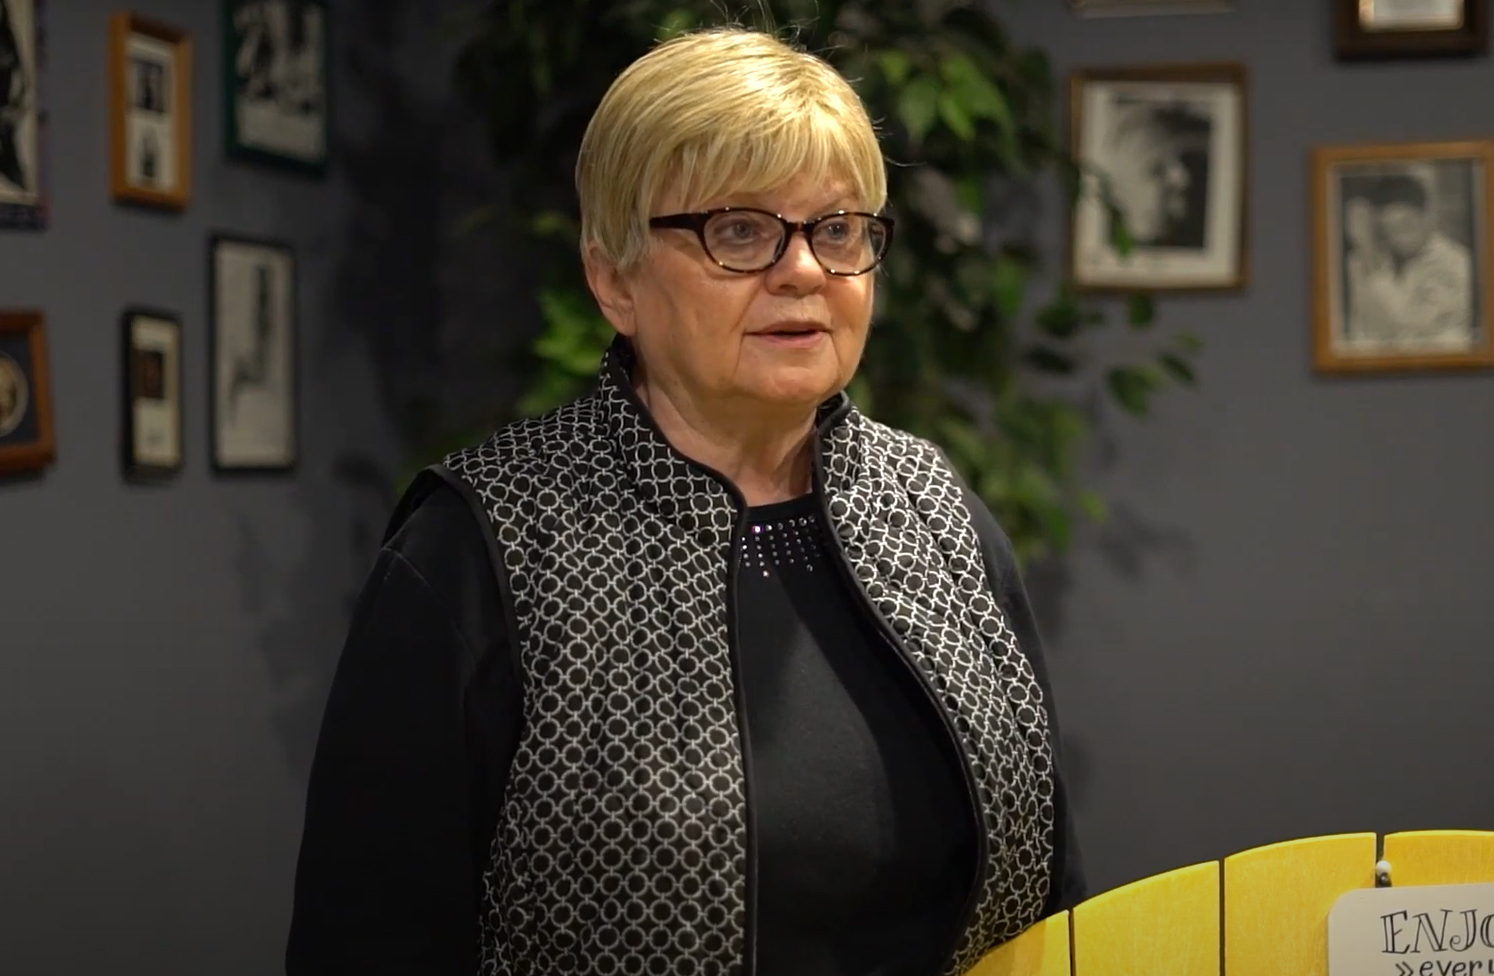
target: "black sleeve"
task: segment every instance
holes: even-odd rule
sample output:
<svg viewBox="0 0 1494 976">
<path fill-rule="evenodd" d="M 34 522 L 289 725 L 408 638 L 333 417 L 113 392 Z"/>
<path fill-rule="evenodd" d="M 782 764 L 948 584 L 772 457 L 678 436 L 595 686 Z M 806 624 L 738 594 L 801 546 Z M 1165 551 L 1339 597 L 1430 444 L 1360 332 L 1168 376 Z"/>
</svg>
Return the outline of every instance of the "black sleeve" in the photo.
<svg viewBox="0 0 1494 976">
<path fill-rule="evenodd" d="M 380 976 L 470 976 L 477 969 L 479 894 L 503 787 L 519 734 L 521 695 L 514 673 L 485 520 L 478 522 L 468 501 L 449 485 L 428 482 L 406 499 L 357 602 L 327 702 L 309 782 L 286 956 L 287 976 Z"/>
<path fill-rule="evenodd" d="M 1052 888 L 1045 914 L 1052 914 L 1072 908 L 1087 897 L 1087 887 L 1079 842 L 1070 805 L 1062 755 L 1059 715 L 1046 665 L 1041 638 L 1009 538 L 981 499 L 962 484 L 966 504 L 971 513 L 994 594 L 1043 691 L 1048 710 L 1049 728 L 1053 748 L 1056 826 L 1054 839 L 1055 859 Z"/>
</svg>

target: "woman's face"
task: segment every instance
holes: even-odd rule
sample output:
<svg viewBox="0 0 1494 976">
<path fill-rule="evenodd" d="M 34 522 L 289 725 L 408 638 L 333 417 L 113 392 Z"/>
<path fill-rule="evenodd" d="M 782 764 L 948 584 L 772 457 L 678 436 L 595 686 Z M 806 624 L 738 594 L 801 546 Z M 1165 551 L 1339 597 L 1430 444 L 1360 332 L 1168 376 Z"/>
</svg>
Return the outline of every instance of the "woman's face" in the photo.
<svg viewBox="0 0 1494 976">
<path fill-rule="evenodd" d="M 693 230 L 654 229 L 649 252 L 638 268 L 626 274 L 608 274 L 589 268 L 594 293 L 613 326 L 632 340 L 643 362 L 648 385 L 701 410 L 811 408 L 843 389 L 857 371 L 872 314 L 875 271 L 852 277 L 829 275 L 817 261 L 802 234 L 795 234 L 781 260 L 767 271 L 745 274 L 724 270 L 709 260 Z M 722 206 L 757 207 L 797 222 L 839 210 L 865 209 L 843 186 L 801 179 L 772 193 L 731 195 L 703 203 L 698 210 Z M 653 214 L 675 213 L 683 207 L 667 195 Z"/>
</svg>

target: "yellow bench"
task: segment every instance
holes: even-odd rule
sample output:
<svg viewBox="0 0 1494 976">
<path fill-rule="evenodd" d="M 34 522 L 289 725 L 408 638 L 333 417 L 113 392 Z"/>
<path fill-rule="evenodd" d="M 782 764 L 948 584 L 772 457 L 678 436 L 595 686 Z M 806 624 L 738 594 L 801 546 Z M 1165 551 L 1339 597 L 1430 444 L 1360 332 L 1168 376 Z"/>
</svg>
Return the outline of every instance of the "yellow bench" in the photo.
<svg viewBox="0 0 1494 976">
<path fill-rule="evenodd" d="M 1391 865 L 1391 883 L 1397 887 L 1494 882 L 1494 832 L 1426 831 L 1386 834 L 1381 854 L 1374 832 L 1328 836 L 1279 843 L 1150 877 L 1098 895 L 1064 913 L 1042 921 L 980 961 L 966 976 L 1327 976 L 1327 917 L 1334 903 L 1348 891 L 1376 886 L 1376 861 L 1381 857 Z"/>
</svg>

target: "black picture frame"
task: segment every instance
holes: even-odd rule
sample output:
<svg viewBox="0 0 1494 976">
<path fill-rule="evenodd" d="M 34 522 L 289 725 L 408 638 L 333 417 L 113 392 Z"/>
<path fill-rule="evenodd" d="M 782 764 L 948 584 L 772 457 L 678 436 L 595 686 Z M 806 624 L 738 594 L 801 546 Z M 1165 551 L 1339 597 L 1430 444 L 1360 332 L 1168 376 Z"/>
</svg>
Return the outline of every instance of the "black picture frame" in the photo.
<svg viewBox="0 0 1494 976">
<path fill-rule="evenodd" d="M 163 482 L 175 478 L 184 468 L 186 453 L 185 432 L 183 327 L 181 316 L 172 311 L 143 305 L 129 305 L 120 314 L 122 398 L 120 451 L 122 471 L 127 480 L 142 482 Z M 175 442 L 175 459 L 171 461 L 149 460 L 140 449 L 137 402 L 143 399 L 173 400 L 174 422 L 169 422 Z M 156 350 L 141 348 L 135 325 L 142 320 L 149 320 L 167 327 L 172 345 L 172 366 L 162 366 L 155 378 L 162 386 L 158 397 L 150 389 L 151 381 L 142 371 L 147 356 Z"/>
<path fill-rule="evenodd" d="M 1345 61 L 1440 57 L 1473 57 L 1487 53 L 1489 38 L 1490 0 L 1463 0 L 1462 26 L 1451 29 L 1368 30 L 1362 25 L 1360 0 L 1332 0 L 1334 5 L 1335 55 Z"/>
<path fill-rule="evenodd" d="M 19 61 L 24 79 L 16 97 L 33 100 L 30 120 L 34 128 L 30 133 L 10 133 L 9 144 L 16 147 L 15 159 L 11 161 L 0 159 L 0 165 L 15 165 L 23 175 L 28 162 L 31 173 L 23 178 L 34 183 L 29 193 L 20 185 L 11 194 L 25 199 L 0 199 L 0 230 L 41 231 L 47 227 L 50 214 L 50 155 L 49 118 L 46 79 L 47 60 L 44 0 L 0 0 L 0 46 L 9 47 L 13 56 Z M 17 22 L 21 25 L 21 33 L 14 32 Z"/>
<path fill-rule="evenodd" d="M 332 103 L 331 79 L 330 12 L 326 0 L 220 0 L 222 21 L 223 107 L 225 149 L 229 157 L 247 163 L 264 165 L 319 178 L 327 171 L 330 154 Z M 314 45 L 319 80 L 312 91 L 319 91 L 321 113 L 316 127 L 319 132 L 319 151 L 296 152 L 287 149 L 285 139 L 278 146 L 266 138 L 246 138 L 242 130 L 253 122 L 245 112 L 241 90 L 254 82 L 242 74 L 241 66 L 252 56 L 246 45 L 253 44 L 262 51 L 269 46 L 264 39 L 252 40 L 247 36 L 250 32 L 240 28 L 240 18 L 252 19 L 256 8 L 262 9 L 268 4 L 285 4 L 295 12 L 310 13 L 319 18 L 320 36 Z M 277 56 L 272 52 L 253 57 Z M 261 87 L 271 82 L 259 82 Z"/>
<path fill-rule="evenodd" d="M 228 231 L 213 231 L 208 236 L 208 339 L 210 458 L 212 470 L 219 474 L 282 474 L 294 472 L 300 463 L 300 418 L 299 279 L 295 247 L 285 240 Z M 267 286 L 259 284 L 254 299 L 228 294 L 234 283 L 231 275 L 225 275 L 226 263 L 234 250 L 258 253 L 263 258 L 274 257 L 285 261 L 284 280 L 287 295 L 281 304 L 284 356 L 277 374 L 279 404 L 283 413 L 280 434 L 285 441 L 280 450 L 268 456 L 250 457 L 230 444 L 232 419 L 224 408 L 224 399 L 234 396 L 238 372 L 227 358 L 233 355 L 237 345 L 228 338 L 230 310 L 251 301 L 256 305 L 255 318 L 263 319 L 262 293 Z M 263 369 L 273 369 L 274 358 L 266 358 Z"/>
</svg>

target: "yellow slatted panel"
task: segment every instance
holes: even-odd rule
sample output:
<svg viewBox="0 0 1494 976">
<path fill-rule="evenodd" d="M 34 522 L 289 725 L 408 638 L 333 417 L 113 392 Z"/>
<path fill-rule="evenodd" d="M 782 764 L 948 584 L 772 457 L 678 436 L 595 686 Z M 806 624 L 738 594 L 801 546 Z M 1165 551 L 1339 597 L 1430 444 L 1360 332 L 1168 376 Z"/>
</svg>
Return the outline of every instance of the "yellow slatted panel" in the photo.
<svg viewBox="0 0 1494 976">
<path fill-rule="evenodd" d="M 1390 834 L 1384 838 L 1383 857 L 1391 864 L 1391 883 L 1396 886 L 1411 886 L 1494 882 L 1494 832 L 1474 831 L 1421 831 Z"/>
<path fill-rule="evenodd" d="M 1070 976 L 1069 939 L 1069 914 L 1064 912 L 1039 922 L 1011 941 L 983 957 L 965 976 Z"/>
<path fill-rule="evenodd" d="M 1327 976 L 1327 916 L 1332 906 L 1346 891 L 1373 886 L 1378 837 L 1372 833 L 1307 838 L 1238 853 L 1224 860 L 1225 976 Z"/>
<path fill-rule="evenodd" d="M 1208 862 L 1150 877 L 1097 896 L 1072 909 L 1074 976 L 1219 976 L 1220 880 L 1218 862 Z"/>
</svg>

